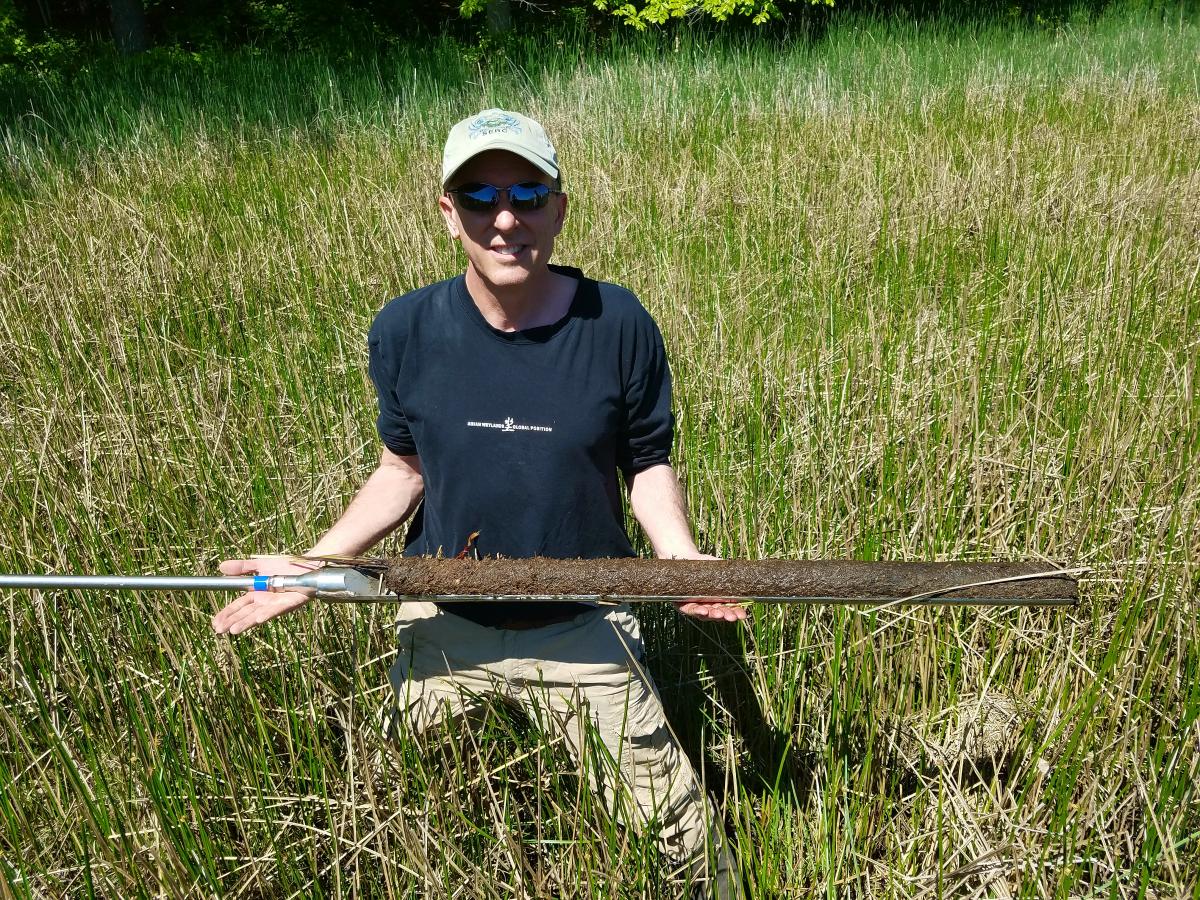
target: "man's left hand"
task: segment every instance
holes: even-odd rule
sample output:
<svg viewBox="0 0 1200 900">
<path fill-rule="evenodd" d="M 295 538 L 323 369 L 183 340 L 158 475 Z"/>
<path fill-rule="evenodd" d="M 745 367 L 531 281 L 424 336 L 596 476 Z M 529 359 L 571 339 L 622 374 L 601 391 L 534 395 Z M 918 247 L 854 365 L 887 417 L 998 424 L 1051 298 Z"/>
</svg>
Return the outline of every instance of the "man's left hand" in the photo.
<svg viewBox="0 0 1200 900">
<path fill-rule="evenodd" d="M 676 606 L 679 612 L 683 614 L 714 621 L 738 622 L 746 620 L 748 616 L 748 611 L 742 603 L 732 600 L 692 598 L 688 600 L 677 602 Z M 709 554 L 698 554 L 691 556 L 674 558 L 685 558 L 705 560 L 715 560 L 720 558 Z"/>
</svg>

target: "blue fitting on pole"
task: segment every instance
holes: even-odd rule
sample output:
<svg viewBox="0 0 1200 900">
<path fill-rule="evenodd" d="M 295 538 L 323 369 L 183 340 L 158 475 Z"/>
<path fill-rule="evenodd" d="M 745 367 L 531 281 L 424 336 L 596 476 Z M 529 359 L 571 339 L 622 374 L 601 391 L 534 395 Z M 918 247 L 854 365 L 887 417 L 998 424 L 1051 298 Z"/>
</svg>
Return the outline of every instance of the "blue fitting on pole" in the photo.
<svg viewBox="0 0 1200 900">
<path fill-rule="evenodd" d="M 271 576 L 267 575 L 254 575 L 253 591 L 269 591 L 270 589 Z"/>
</svg>

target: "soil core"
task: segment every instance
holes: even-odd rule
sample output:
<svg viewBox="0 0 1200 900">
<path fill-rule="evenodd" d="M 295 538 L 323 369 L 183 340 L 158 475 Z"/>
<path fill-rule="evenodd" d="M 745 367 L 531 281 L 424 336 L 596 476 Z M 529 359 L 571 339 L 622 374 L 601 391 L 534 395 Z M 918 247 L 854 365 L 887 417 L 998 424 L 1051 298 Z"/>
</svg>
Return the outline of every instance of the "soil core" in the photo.
<svg viewBox="0 0 1200 900">
<path fill-rule="evenodd" d="M 404 556 L 391 561 L 383 582 L 391 590 L 406 596 L 475 596 L 680 597 L 765 598 L 798 597 L 872 601 L 929 595 L 929 601 L 1076 599 L 1077 581 L 1051 564 L 1018 562 L 898 562 L 747 560 L 574 559 L 526 558 L 452 559 Z"/>
</svg>

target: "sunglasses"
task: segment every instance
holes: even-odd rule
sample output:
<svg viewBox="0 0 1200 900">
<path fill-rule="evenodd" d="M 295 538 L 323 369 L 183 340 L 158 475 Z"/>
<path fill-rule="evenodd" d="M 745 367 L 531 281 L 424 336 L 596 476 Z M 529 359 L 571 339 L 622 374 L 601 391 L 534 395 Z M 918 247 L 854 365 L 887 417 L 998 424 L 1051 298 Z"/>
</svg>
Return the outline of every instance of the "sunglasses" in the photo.
<svg viewBox="0 0 1200 900">
<path fill-rule="evenodd" d="M 503 189 L 486 183 L 470 183 L 454 189 L 448 189 L 447 193 L 457 196 L 460 207 L 471 212 L 485 212 L 493 209 L 498 205 L 501 194 L 505 194 L 512 209 L 516 211 L 530 211 L 545 207 L 551 195 L 564 193 L 537 182 L 522 182 Z"/>
</svg>

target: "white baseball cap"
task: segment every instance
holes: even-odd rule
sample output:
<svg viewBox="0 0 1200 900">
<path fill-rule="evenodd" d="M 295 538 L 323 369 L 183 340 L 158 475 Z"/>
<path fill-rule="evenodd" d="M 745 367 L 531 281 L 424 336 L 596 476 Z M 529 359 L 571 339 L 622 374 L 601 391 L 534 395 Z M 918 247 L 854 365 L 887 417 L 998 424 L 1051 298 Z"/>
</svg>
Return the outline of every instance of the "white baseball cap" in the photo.
<svg viewBox="0 0 1200 900">
<path fill-rule="evenodd" d="M 446 186 L 460 168 L 475 156 L 488 150 L 498 149 L 513 153 L 527 160 L 553 179 L 560 178 L 556 152 L 542 126 L 536 121 L 518 113 L 492 108 L 462 120 L 453 126 L 446 141 L 443 154 L 442 187 Z"/>
</svg>

